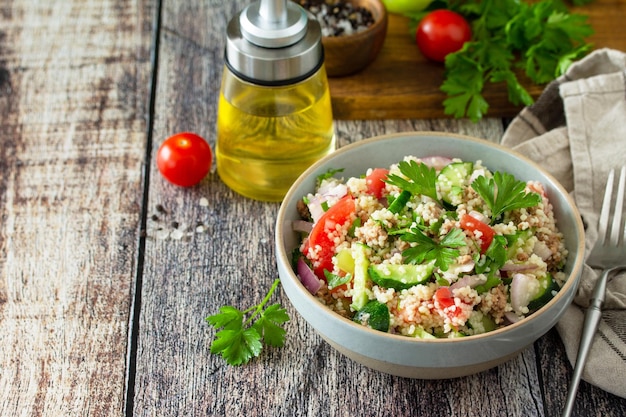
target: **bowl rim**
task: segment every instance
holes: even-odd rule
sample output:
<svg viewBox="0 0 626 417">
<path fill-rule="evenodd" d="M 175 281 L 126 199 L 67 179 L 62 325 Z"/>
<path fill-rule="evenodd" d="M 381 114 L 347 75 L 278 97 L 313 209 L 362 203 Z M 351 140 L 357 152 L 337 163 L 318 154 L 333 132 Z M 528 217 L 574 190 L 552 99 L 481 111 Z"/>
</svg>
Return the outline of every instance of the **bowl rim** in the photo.
<svg viewBox="0 0 626 417">
<path fill-rule="evenodd" d="M 585 249 L 584 228 L 580 214 L 571 196 L 554 177 L 535 162 L 518 152 L 499 144 L 487 140 L 456 133 L 429 131 L 408 131 L 380 135 L 360 140 L 341 147 L 318 161 L 305 170 L 291 186 L 280 206 L 277 217 L 275 230 L 276 250 L 276 260 L 278 264 L 286 265 L 289 277 L 309 301 L 319 304 L 331 318 L 351 327 L 355 331 L 368 334 L 375 339 L 381 338 L 419 345 L 423 343 L 449 344 L 458 343 L 479 342 L 485 339 L 497 338 L 503 333 L 507 333 L 538 319 L 547 314 L 551 307 L 561 299 L 571 287 L 577 285 L 583 268 Z M 573 211 L 572 216 L 575 226 L 575 235 L 579 238 L 576 243 L 578 256 L 573 260 L 570 275 L 560 291 L 545 305 L 531 315 L 517 322 L 490 332 L 455 338 L 427 339 L 413 338 L 402 335 L 380 332 L 354 322 L 334 312 L 319 302 L 316 297 L 306 289 L 293 269 L 290 254 L 286 253 L 282 238 L 283 232 L 286 225 L 286 210 L 287 202 L 303 196 L 295 196 L 296 189 L 321 166 L 326 164 L 330 160 L 349 152 L 358 147 L 371 145 L 377 142 L 393 141 L 395 139 L 410 137 L 444 137 L 455 140 L 472 142 L 492 148 L 500 152 L 510 153 L 541 173 L 541 175 L 547 178 L 563 197 L 569 208 Z"/>
</svg>

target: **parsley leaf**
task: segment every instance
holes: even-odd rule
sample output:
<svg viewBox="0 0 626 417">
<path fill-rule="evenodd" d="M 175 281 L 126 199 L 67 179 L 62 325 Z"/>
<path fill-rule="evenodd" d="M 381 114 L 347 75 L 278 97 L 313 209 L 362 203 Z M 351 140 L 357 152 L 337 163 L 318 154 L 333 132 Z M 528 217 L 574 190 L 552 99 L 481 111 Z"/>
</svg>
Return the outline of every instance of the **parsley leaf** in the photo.
<svg viewBox="0 0 626 417">
<path fill-rule="evenodd" d="M 208 324 L 219 330 L 216 334 L 210 348 L 211 354 L 220 354 L 228 364 L 236 366 L 248 363 L 253 357 L 257 357 L 260 353 L 264 343 L 270 346 L 281 347 L 284 343 L 286 332 L 282 326 L 290 319 L 285 309 L 278 304 L 273 304 L 264 309 L 271 296 L 279 285 L 280 280 L 276 279 L 261 303 L 243 311 L 231 306 L 220 307 L 219 313 L 205 318 Z M 244 322 L 244 318 L 249 314 L 248 318 Z"/>
<path fill-rule="evenodd" d="M 283 346 L 286 332 L 281 326 L 290 319 L 289 318 L 285 310 L 278 304 L 272 304 L 264 311 L 258 320 L 254 323 L 253 327 L 263 339 L 266 344 L 270 346 L 280 347 Z"/>
<path fill-rule="evenodd" d="M 484 200 L 492 212 L 491 223 L 500 217 L 504 212 L 517 209 L 537 206 L 541 201 L 541 196 L 534 192 L 526 192 L 526 183 L 518 180 L 510 173 L 496 171 L 491 179 L 484 176 L 479 176 L 472 182 L 471 186 Z"/>
<path fill-rule="evenodd" d="M 402 161 L 397 165 L 404 177 L 394 174 L 389 174 L 385 180 L 389 184 L 394 185 L 400 188 L 403 192 L 389 205 L 389 210 L 396 214 L 406 205 L 411 195 L 424 195 L 438 201 L 436 186 L 437 173 L 435 169 L 430 167 L 422 162 L 418 163 L 414 160 L 407 161 Z"/>
<path fill-rule="evenodd" d="M 331 169 L 333 168 L 326 170 L 328 171 L 316 177 L 316 183 L 318 187 L 319 187 L 322 182 L 333 177 L 337 174 L 343 172 L 344 170 L 343 168 L 339 169 Z"/>
<path fill-rule="evenodd" d="M 332 273 L 327 270 L 324 270 L 324 274 L 327 282 L 328 289 L 332 289 L 336 287 L 340 286 L 349 282 L 352 280 L 352 276 L 349 272 L 344 276 L 337 275 Z"/>
<path fill-rule="evenodd" d="M 262 344 L 260 341 L 260 336 L 256 330 L 252 328 L 245 329 L 241 328 L 234 330 L 222 330 L 216 333 L 216 339 L 212 344 L 210 350 L 212 354 L 220 353 L 229 364 L 235 366 L 247 363 L 251 358 L 259 355 L 262 349 Z"/>
<path fill-rule="evenodd" d="M 505 263 L 507 259 L 507 238 L 501 235 L 495 235 L 489 247 L 483 256 L 482 255 L 476 264 L 475 269 L 477 274 L 487 273 L 487 281 L 483 284 L 476 287 L 479 294 L 489 291 L 492 288 L 503 282 L 499 274 L 500 269 Z"/>
<path fill-rule="evenodd" d="M 454 262 L 461 252 L 457 248 L 466 245 L 464 232 L 457 228 L 450 230 L 438 243 L 415 227 L 400 237 L 402 241 L 417 243 L 417 245 L 404 250 L 402 254 L 406 259 L 408 263 L 419 264 L 429 261 L 435 260 L 434 265 L 444 271 L 448 270 L 449 265 Z"/>
</svg>

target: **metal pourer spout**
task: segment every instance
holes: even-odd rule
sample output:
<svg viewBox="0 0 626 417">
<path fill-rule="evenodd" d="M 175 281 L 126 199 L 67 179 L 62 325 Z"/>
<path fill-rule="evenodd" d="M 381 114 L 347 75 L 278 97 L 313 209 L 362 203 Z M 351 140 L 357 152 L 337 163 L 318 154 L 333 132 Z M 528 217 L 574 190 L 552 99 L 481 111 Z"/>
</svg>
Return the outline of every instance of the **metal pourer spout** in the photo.
<svg viewBox="0 0 626 417">
<path fill-rule="evenodd" d="M 245 8 L 228 23 L 225 55 L 227 67 L 241 78 L 255 84 L 270 85 L 285 85 L 300 81 L 310 76 L 323 65 L 323 53 L 321 28 L 314 16 L 308 14 L 305 9 L 292 0 L 258 0 Z"/>
<path fill-rule="evenodd" d="M 242 36 L 247 40 L 252 43 L 259 46 L 269 48 L 280 48 L 292 45 L 301 40 L 305 35 L 307 31 L 307 25 L 308 19 L 304 10 L 292 1 L 284 0 L 260 0 L 250 5 L 243 10 L 240 16 L 240 24 Z"/>
<path fill-rule="evenodd" d="M 261 0 L 260 4 L 259 13 L 260 18 L 264 21 L 271 24 L 275 24 L 277 26 L 282 26 L 286 25 L 287 21 L 287 9 L 286 0 Z"/>
</svg>

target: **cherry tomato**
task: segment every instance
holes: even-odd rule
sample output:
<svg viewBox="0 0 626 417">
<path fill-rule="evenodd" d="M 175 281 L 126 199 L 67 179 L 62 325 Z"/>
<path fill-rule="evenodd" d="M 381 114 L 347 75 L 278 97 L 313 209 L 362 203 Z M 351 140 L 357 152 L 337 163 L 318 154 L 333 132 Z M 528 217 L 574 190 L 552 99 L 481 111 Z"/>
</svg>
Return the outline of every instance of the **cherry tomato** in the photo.
<svg viewBox="0 0 626 417">
<path fill-rule="evenodd" d="M 471 39 L 471 29 L 468 23 L 461 15 L 446 9 L 440 9 L 432 12 L 425 16 L 419 23 L 416 34 L 416 41 L 419 48 L 426 57 L 434 61 L 440 62 L 444 62 L 447 55 L 457 51 L 462 48 L 463 44 Z"/>
<path fill-rule="evenodd" d="M 375 168 L 366 178 L 366 182 L 368 194 L 375 196 L 377 198 L 383 198 L 383 192 L 385 189 L 385 183 L 384 181 L 389 173 L 389 170 L 382 168 Z"/>
<path fill-rule="evenodd" d="M 460 227 L 473 233 L 477 232 L 481 234 L 480 240 L 481 244 L 481 253 L 485 253 L 489 247 L 495 235 L 495 232 L 490 226 L 468 214 L 464 214 L 460 219 Z"/>
<path fill-rule="evenodd" d="M 170 182 L 176 185 L 186 187 L 192 186 L 200 182 L 207 174 L 211 168 L 212 158 L 212 152 L 210 147 L 206 141 L 201 137 L 193 133 L 183 132 L 174 135 L 166 139 L 160 147 L 157 153 L 157 166 L 162 175 Z"/>
<path fill-rule="evenodd" d="M 317 263 L 313 269 L 316 275 L 321 279 L 325 279 L 324 270 L 332 271 L 333 267 L 332 258 L 334 255 L 336 245 L 332 239 L 333 235 L 332 231 L 335 230 L 336 225 L 342 226 L 352 219 L 352 215 L 354 214 L 356 209 L 353 196 L 347 195 L 332 206 L 324 213 L 316 223 L 309 235 L 306 247 L 303 253 L 306 255 L 310 248 L 318 246 L 321 248 L 317 254 Z"/>
</svg>

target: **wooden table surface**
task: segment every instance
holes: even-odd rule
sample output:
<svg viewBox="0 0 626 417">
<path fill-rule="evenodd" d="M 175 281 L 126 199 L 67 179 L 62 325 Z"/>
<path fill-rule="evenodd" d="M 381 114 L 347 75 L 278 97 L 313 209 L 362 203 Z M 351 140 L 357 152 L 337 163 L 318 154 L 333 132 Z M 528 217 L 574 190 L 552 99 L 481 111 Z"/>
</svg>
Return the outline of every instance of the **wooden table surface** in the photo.
<svg viewBox="0 0 626 417">
<path fill-rule="evenodd" d="M 383 46 L 376 60 L 361 72 L 349 77 L 330 79 L 330 86 L 335 117 L 342 120 L 351 119 L 436 118 L 445 117 L 442 101 L 446 98 L 440 87 L 444 79 L 444 69 L 442 65 L 428 60 L 421 54 L 414 40 L 409 34 L 409 19 L 403 16 L 390 14 L 387 35 Z M 587 40 L 595 46 L 626 51 L 626 33 L 623 29 L 626 12 L 626 0 L 594 0 L 588 4 L 580 6 L 571 6 L 571 0 L 564 0 L 569 3 L 571 12 L 586 15 L 595 33 Z M 490 106 L 488 114 L 492 117 L 502 117 L 509 118 L 514 116 L 523 108 L 509 103 L 507 89 L 500 83 L 496 84 L 487 82 L 483 94 Z M 519 73 L 519 80 L 535 98 L 541 94 L 543 87 L 532 83 L 523 73 Z"/>
<path fill-rule="evenodd" d="M 225 303 L 244 307 L 258 302 L 277 275 L 273 237 L 275 218 L 279 205 L 248 200 L 230 191 L 214 173 L 197 186 L 183 190 L 165 182 L 157 172 L 153 157 L 164 138 L 178 131 L 195 131 L 215 144 L 216 104 L 222 73 L 225 23 L 248 2 L 241 0 L 52 0 L 48 1 L 0 0 L 0 416 L 404 416 L 558 416 L 563 406 L 571 370 L 558 335 L 553 330 L 513 360 L 481 374 L 453 380 L 410 380 L 374 372 L 348 360 L 325 343 L 297 314 L 281 291 L 275 297 L 290 313 L 285 348 L 264 350 L 261 356 L 244 367 L 228 367 L 220 357 L 208 353 L 214 333 L 203 320 Z M 503 132 L 503 120 L 492 118 L 476 123 L 448 119 L 340 120 L 336 124 L 339 146 L 383 133 L 419 130 L 451 131 L 498 142 Z M 582 382 L 575 416 L 626 416 L 626 401 Z M 184 233 L 180 240 L 172 233 L 175 222 Z M 204 233 L 193 230 L 198 221 L 206 226 Z"/>
</svg>

